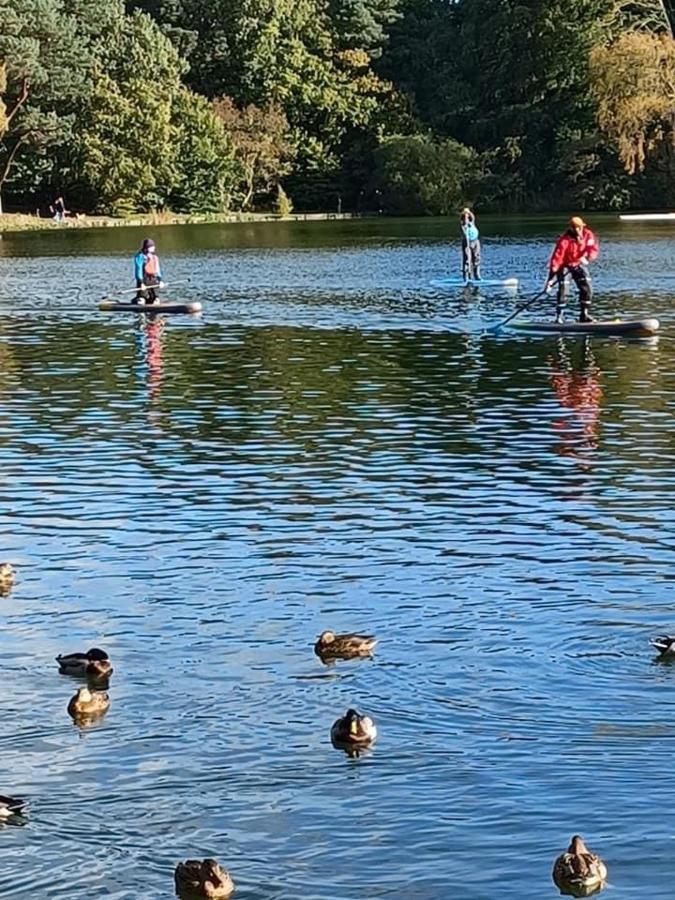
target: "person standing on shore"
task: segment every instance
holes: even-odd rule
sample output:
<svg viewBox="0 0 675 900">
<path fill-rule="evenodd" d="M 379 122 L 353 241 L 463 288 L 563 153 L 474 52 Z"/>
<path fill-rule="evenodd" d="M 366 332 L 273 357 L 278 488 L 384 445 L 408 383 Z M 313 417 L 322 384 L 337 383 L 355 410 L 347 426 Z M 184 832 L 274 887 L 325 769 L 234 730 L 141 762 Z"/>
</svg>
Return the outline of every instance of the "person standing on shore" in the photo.
<svg viewBox="0 0 675 900">
<path fill-rule="evenodd" d="M 160 262 L 156 252 L 154 241 L 147 237 L 143 242 L 141 248 L 134 258 L 134 262 L 137 293 L 132 302 L 136 303 L 153 304 L 159 301 L 155 288 L 160 288 L 164 286 L 162 279 Z"/>
<path fill-rule="evenodd" d="M 462 210 L 460 217 L 460 226 L 462 234 L 462 276 L 465 282 L 476 280 L 481 281 L 480 269 L 481 253 L 479 230 L 476 225 L 475 214 L 467 207 Z"/>
<path fill-rule="evenodd" d="M 588 265 L 597 259 L 599 252 L 598 239 L 581 217 L 575 216 L 570 219 L 568 229 L 558 238 L 549 263 L 549 271 L 544 288 L 546 294 L 557 283 L 556 312 L 555 323 L 563 324 L 570 280 L 574 281 L 578 291 L 580 307 L 579 322 L 592 322 L 590 311 L 592 296 L 592 283 Z"/>
<path fill-rule="evenodd" d="M 59 223 L 63 221 L 67 215 L 67 211 L 65 207 L 65 202 L 63 196 L 59 195 L 54 201 L 52 206 L 50 207 L 54 220 Z"/>
</svg>

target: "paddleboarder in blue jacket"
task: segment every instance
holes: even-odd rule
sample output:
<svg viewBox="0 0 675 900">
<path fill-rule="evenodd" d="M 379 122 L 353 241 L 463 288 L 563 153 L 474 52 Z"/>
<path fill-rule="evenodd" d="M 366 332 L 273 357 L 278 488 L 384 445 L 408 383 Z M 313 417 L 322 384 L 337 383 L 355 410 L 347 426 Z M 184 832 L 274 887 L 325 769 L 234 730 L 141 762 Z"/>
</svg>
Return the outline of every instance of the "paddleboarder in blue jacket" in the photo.
<svg viewBox="0 0 675 900">
<path fill-rule="evenodd" d="M 138 291 L 132 302 L 137 303 L 153 304 L 159 301 L 155 289 L 163 286 L 160 262 L 156 252 L 154 241 L 147 237 L 143 242 L 141 248 L 134 258 L 136 284 Z"/>
<path fill-rule="evenodd" d="M 462 233 L 462 276 L 465 281 L 474 280 L 481 281 L 480 268 L 480 262 L 481 252 L 479 231 L 476 225 L 475 214 L 468 207 L 463 209 L 460 215 L 460 226 Z"/>
</svg>

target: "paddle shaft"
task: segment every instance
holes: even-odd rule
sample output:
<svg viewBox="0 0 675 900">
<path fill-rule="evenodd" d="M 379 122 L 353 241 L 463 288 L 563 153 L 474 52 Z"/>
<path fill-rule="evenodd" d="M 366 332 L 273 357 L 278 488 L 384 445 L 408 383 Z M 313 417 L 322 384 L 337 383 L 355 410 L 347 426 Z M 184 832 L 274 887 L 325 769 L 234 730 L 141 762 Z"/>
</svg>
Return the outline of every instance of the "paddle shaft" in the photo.
<svg viewBox="0 0 675 900">
<path fill-rule="evenodd" d="M 494 327 L 493 331 L 497 331 L 513 319 L 519 314 L 530 306 L 537 300 L 549 293 L 545 290 L 541 291 L 518 308 L 504 320 Z"/>
<path fill-rule="evenodd" d="M 513 319 L 520 313 L 526 309 L 537 300 L 546 295 L 548 295 L 548 290 L 544 289 L 530 299 L 524 304 L 514 311 L 511 315 L 494 327 L 493 331 L 497 331 Z M 559 279 L 564 278 L 566 271 L 566 267 L 565 267 L 557 274 Z"/>
<path fill-rule="evenodd" d="M 143 288 L 136 287 L 138 288 L 120 290 L 110 295 L 111 296 L 116 296 L 131 293 L 136 293 L 143 290 Z M 180 285 L 188 283 L 187 280 L 181 280 L 179 281 L 175 281 L 168 283 L 163 283 L 163 288 L 171 286 Z M 159 283 L 155 285 L 145 285 L 144 287 L 148 290 L 152 289 L 156 291 L 160 289 Z"/>
</svg>

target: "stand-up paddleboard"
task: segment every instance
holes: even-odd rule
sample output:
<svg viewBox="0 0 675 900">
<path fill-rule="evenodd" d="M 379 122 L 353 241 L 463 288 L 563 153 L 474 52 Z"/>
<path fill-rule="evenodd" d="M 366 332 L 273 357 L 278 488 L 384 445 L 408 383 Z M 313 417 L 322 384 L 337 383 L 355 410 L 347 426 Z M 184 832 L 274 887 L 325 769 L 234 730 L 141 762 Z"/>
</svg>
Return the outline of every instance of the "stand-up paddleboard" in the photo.
<svg viewBox="0 0 675 900">
<path fill-rule="evenodd" d="M 528 333 L 579 334 L 590 335 L 619 336 L 623 335 L 634 336 L 648 336 L 656 334 L 660 326 L 659 321 L 653 317 L 648 319 L 629 321 L 618 320 L 610 321 L 597 321 L 586 323 L 571 321 L 559 324 L 551 321 L 514 321 L 509 323 L 503 327 Z"/>
<path fill-rule="evenodd" d="M 99 304 L 99 310 L 106 312 L 123 312 L 151 314 L 165 313 L 172 314 L 192 314 L 201 312 L 202 308 L 202 304 L 197 301 L 182 304 L 174 303 L 136 304 L 128 302 L 119 302 L 104 299 Z"/>
<path fill-rule="evenodd" d="M 669 213 L 654 213 L 632 214 L 622 214 L 618 217 L 623 221 L 675 221 L 675 212 Z"/>
<path fill-rule="evenodd" d="M 478 280 L 472 279 L 466 280 L 456 277 L 444 277 L 430 280 L 430 286 L 441 288 L 457 288 L 464 287 L 487 288 L 502 288 L 517 289 L 519 284 L 519 278 L 493 279 L 482 279 Z"/>
</svg>

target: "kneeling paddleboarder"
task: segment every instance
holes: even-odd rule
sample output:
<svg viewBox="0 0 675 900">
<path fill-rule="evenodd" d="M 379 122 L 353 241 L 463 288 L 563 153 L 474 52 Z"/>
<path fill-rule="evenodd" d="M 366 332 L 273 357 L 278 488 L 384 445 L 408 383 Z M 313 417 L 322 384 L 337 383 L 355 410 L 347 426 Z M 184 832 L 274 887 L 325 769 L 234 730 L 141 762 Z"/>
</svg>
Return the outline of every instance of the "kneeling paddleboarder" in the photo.
<svg viewBox="0 0 675 900">
<path fill-rule="evenodd" d="M 562 324 L 564 320 L 564 312 L 571 278 L 578 289 L 580 308 L 579 322 L 593 322 L 589 312 L 592 298 L 592 286 L 589 268 L 589 264 L 597 258 L 599 251 L 597 237 L 580 217 L 574 216 L 570 220 L 568 229 L 558 238 L 549 263 L 549 271 L 544 288 L 547 294 L 556 283 L 557 286 L 556 324 Z"/>
<path fill-rule="evenodd" d="M 136 303 L 153 304 L 158 302 L 157 294 L 155 288 L 163 288 L 163 284 L 159 259 L 156 253 L 155 245 L 153 239 L 145 238 L 141 248 L 135 256 L 134 261 L 137 292 L 132 302 Z"/>
</svg>

